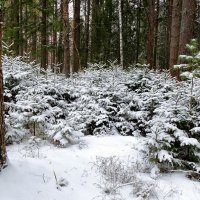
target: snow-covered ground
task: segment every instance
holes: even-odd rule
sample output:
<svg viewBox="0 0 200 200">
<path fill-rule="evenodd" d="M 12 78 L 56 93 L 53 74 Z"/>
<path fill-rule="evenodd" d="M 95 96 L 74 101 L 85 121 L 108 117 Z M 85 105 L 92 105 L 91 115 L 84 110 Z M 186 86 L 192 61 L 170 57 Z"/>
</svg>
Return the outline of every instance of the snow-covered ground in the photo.
<svg viewBox="0 0 200 200">
<path fill-rule="evenodd" d="M 193 200 L 198 200 L 200 196 L 200 182 L 192 181 L 186 178 L 184 173 L 175 173 L 163 175 L 159 175 L 156 179 L 151 178 L 153 173 L 145 173 L 145 163 L 142 155 L 143 143 L 142 138 L 128 136 L 127 137 L 114 135 L 112 136 L 89 136 L 83 137 L 81 143 L 64 148 L 58 148 L 46 142 L 38 140 L 34 138 L 20 144 L 15 144 L 7 148 L 9 161 L 8 166 L 0 174 L 0 200 L 89 200 L 102 199 L 129 200 L 138 199 Z M 126 175 L 137 177 L 132 184 L 124 184 L 117 183 L 114 185 L 105 180 L 104 176 L 100 173 L 103 161 L 103 158 L 109 158 L 117 163 L 116 159 L 121 160 L 120 165 L 129 162 L 133 168 L 132 174 Z M 147 196 L 139 193 L 144 192 L 149 191 Z M 111 186 L 115 187 L 115 191 L 111 192 Z M 115 173 L 122 173 L 120 169 Z M 105 162 L 104 166 L 109 163 Z"/>
</svg>

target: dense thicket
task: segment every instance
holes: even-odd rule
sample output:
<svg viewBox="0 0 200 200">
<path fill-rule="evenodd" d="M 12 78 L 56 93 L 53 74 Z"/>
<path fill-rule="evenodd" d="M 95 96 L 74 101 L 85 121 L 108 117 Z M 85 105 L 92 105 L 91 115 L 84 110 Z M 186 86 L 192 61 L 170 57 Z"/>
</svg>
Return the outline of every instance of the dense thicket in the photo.
<svg viewBox="0 0 200 200">
<path fill-rule="evenodd" d="M 59 0 L 2 0 L 0 4 L 4 21 L 3 41 L 0 36 L 0 56 L 1 57 L 3 45 L 5 82 L 3 91 L 3 81 L 1 62 L 0 69 L 0 167 L 5 164 L 6 157 L 4 137 L 5 133 L 4 126 L 3 92 L 6 103 L 5 117 L 6 121 L 6 143 L 16 141 L 30 134 L 42 136 L 62 146 L 66 146 L 70 142 L 76 142 L 76 139 L 85 134 L 116 134 L 143 136 L 147 147 L 147 153 L 153 161 L 166 164 L 165 168 L 180 166 L 191 169 L 197 168 L 196 164 L 199 160 L 200 139 L 199 98 L 199 79 L 199 59 L 198 46 L 200 39 L 198 33 L 200 29 L 200 3 L 196 0 L 98 0 Z M 185 77 L 188 81 L 177 84 L 175 79 L 169 78 L 167 73 L 153 72 L 148 69 L 161 70 L 167 69 L 176 78 Z M 144 68 L 135 70 L 135 66 Z M 0 35 L 2 35 L 1 24 Z M 81 71 L 82 73 L 74 74 Z"/>
<path fill-rule="evenodd" d="M 40 68 L 21 62 L 19 58 L 12 59 L 4 57 L 4 68 L 6 112 L 6 127 L 7 131 L 6 138 L 7 143 L 16 142 L 31 135 L 50 140 L 56 144 L 64 147 L 71 143 L 75 143 L 82 135 L 97 135 L 112 134 L 131 135 L 137 137 L 142 137 L 146 143 L 146 154 L 154 161 L 167 164 L 165 167 L 171 168 L 179 166 L 191 169 L 195 168 L 199 160 L 200 139 L 199 135 L 200 131 L 200 119 L 198 114 L 200 110 L 199 98 L 199 79 L 194 79 L 192 89 L 193 92 L 191 96 L 191 84 L 190 80 L 182 83 L 176 83 L 175 79 L 172 79 L 167 72 L 159 73 L 142 69 L 133 69 L 129 72 L 123 71 L 120 67 L 115 64 L 111 63 L 109 69 L 104 69 L 104 65 L 92 65 L 90 68 L 79 74 L 66 80 L 64 76 L 59 76 L 49 71 L 47 75 L 40 73 Z M 13 69 L 9 66 L 13 61 Z"/>
</svg>

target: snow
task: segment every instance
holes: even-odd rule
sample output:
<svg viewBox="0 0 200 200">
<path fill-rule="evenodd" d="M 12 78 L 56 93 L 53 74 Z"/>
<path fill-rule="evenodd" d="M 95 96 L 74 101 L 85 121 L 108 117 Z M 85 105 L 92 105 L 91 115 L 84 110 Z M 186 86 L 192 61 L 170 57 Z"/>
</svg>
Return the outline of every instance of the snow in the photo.
<svg viewBox="0 0 200 200">
<path fill-rule="evenodd" d="M 127 136 L 87 136 L 82 139 L 81 143 L 65 148 L 58 148 L 44 141 L 32 139 L 28 142 L 8 146 L 8 154 L 9 162 L 7 167 L 0 174 L 0 182 L 1 200 L 61 200 L 65 199 L 72 200 L 112 199 L 113 195 L 109 194 L 105 194 L 102 190 L 105 186 L 100 187 L 102 177 L 95 169 L 94 164 L 98 157 L 108 158 L 112 156 L 120 158 L 125 164 L 128 159 L 135 163 L 139 164 L 140 168 L 145 167 L 142 158 L 142 153 L 141 149 L 143 141 L 140 138 Z M 145 182 L 145 187 L 151 187 L 154 193 L 151 199 L 186 200 L 191 200 L 198 199 L 200 192 L 200 183 L 187 179 L 183 173 L 176 173 L 164 175 L 155 175 L 157 170 L 153 167 L 154 179 L 152 179 L 150 173 L 136 173 L 138 184 Z M 131 186 L 124 184 L 125 186 L 121 187 L 115 197 L 127 200 L 137 199 L 141 199 L 134 194 Z M 139 193 L 136 186 L 135 192 Z"/>
<path fill-rule="evenodd" d="M 191 102 L 191 80 L 177 83 L 166 71 L 162 73 L 133 68 L 128 71 L 123 71 L 114 63 L 110 63 L 110 67 L 106 70 L 104 65 L 98 64 L 91 65 L 88 69 L 67 79 L 61 74 L 57 75 L 50 71 L 43 72 L 36 66 L 22 62 L 19 58 L 9 58 L 5 56 L 3 60 L 5 91 L 5 117 L 7 133 L 6 142 L 13 145 L 8 147 L 9 166 L 0 173 L 0 200 L 78 200 L 102 200 L 163 199 L 177 200 L 196 199 L 200 194 L 200 183 L 188 179 L 185 172 L 176 172 L 165 174 L 160 173 L 167 170 L 179 169 L 199 171 L 200 146 L 199 134 L 200 130 L 199 103 L 200 79 L 194 77 L 193 93 Z"/>
</svg>

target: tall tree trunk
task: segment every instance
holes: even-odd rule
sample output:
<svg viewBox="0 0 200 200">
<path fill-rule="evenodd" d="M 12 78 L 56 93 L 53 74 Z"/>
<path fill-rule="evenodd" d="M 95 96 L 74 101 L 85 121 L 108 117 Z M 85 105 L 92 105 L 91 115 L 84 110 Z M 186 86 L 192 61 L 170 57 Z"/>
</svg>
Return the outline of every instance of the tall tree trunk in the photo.
<svg viewBox="0 0 200 200">
<path fill-rule="evenodd" d="M 57 63 L 60 65 L 60 71 L 63 72 L 63 64 L 60 64 L 63 63 L 64 59 L 64 57 L 63 53 L 64 55 L 63 51 L 64 53 L 63 46 L 63 25 L 59 27 L 58 42 L 56 52 Z M 61 0 L 59 10 L 60 8 L 60 19 L 59 19 L 62 23 L 63 17 L 63 0 Z"/>
<path fill-rule="evenodd" d="M 6 155 L 5 138 L 5 130 L 4 113 L 4 105 L 3 88 L 3 81 L 2 64 L 2 27 L 3 23 L 2 14 L 2 9 L 0 4 L 0 171 L 6 164 Z"/>
<path fill-rule="evenodd" d="M 97 37 L 97 26 L 99 26 L 98 22 L 97 24 L 98 15 L 97 13 L 99 8 L 98 4 L 98 0 L 92 0 L 92 11 L 91 15 L 92 13 L 91 22 L 91 39 L 90 43 L 91 41 L 90 57 L 90 61 L 92 62 L 96 61 L 97 53 L 97 42 L 98 44 Z"/>
<path fill-rule="evenodd" d="M 41 67 L 45 69 L 46 70 L 47 68 L 48 60 L 47 43 L 47 0 L 43 0 L 41 1 L 42 5 L 42 16 L 41 33 Z"/>
<path fill-rule="evenodd" d="M 155 36 L 155 15 L 156 17 L 155 8 L 155 0 L 148 0 L 148 11 L 147 16 L 148 22 L 148 26 L 147 43 L 147 62 L 150 66 L 149 65 L 150 69 L 153 69 L 155 67 L 154 58 L 154 52 Z"/>
<path fill-rule="evenodd" d="M 64 56 L 63 69 L 66 76 L 67 77 L 69 77 L 70 73 L 70 54 L 69 37 L 70 28 L 69 25 L 69 1 L 67 0 L 63 0 L 63 37 L 64 43 L 63 41 L 64 49 Z"/>
<path fill-rule="evenodd" d="M 23 56 L 23 9 L 22 0 L 19 0 L 19 52 L 20 56 Z"/>
<path fill-rule="evenodd" d="M 180 31 L 179 48 L 179 55 L 188 53 L 186 49 L 186 44 L 188 44 L 193 37 L 194 35 L 194 28 L 196 5 L 196 0 L 183 0 L 182 3 L 182 12 L 181 27 Z"/>
<path fill-rule="evenodd" d="M 73 59 L 72 72 L 78 72 L 80 69 L 80 0 L 74 0 L 74 11 L 73 28 Z"/>
<path fill-rule="evenodd" d="M 136 64 L 139 62 L 140 46 L 140 32 L 141 24 L 140 19 L 141 21 L 140 17 L 141 19 L 141 0 L 138 0 L 137 15 L 137 23 L 136 38 L 137 42 L 136 55 L 136 60 L 135 58 Z"/>
<path fill-rule="evenodd" d="M 86 69 L 87 65 L 89 52 L 89 45 L 90 31 L 89 33 L 90 25 L 90 2 L 91 4 L 90 0 L 85 0 L 85 50 L 84 61 L 83 65 Z"/>
<path fill-rule="evenodd" d="M 156 7 L 155 22 L 155 37 L 154 52 L 154 69 L 158 68 L 157 67 L 157 52 L 158 38 L 158 34 L 159 20 L 159 12 L 160 0 L 157 0 L 156 3 Z"/>
<path fill-rule="evenodd" d="M 31 61 L 33 61 L 37 60 L 37 28 L 35 25 L 32 31 L 31 40 Z M 37 18 L 36 11 L 34 8 L 33 15 L 33 23 L 36 24 L 37 24 Z"/>
<path fill-rule="evenodd" d="M 118 2 L 119 19 L 119 28 L 120 42 L 119 40 L 120 46 L 120 64 L 122 67 L 123 69 L 124 67 L 124 59 L 123 44 L 123 31 L 122 16 L 122 1 L 120 0 Z"/>
<path fill-rule="evenodd" d="M 54 26 L 53 33 L 53 49 L 54 47 L 52 57 L 52 62 L 54 65 L 58 62 L 56 60 L 56 56 L 57 42 L 57 30 Z M 56 0 L 54 3 L 54 10 L 53 19 L 54 21 L 57 20 L 58 15 L 57 12 L 57 6 L 58 2 Z"/>
<path fill-rule="evenodd" d="M 182 5 L 182 0 L 173 0 L 172 14 L 171 31 L 170 47 L 170 51 L 169 66 L 171 75 L 174 76 L 178 77 L 179 76 L 179 72 L 178 70 L 174 70 L 173 67 L 176 63 L 177 64 L 178 59 L 179 47 L 180 30 L 181 20 L 181 11 L 180 13 Z"/>
<path fill-rule="evenodd" d="M 18 56 L 20 53 L 20 17 L 19 12 L 20 14 L 19 9 L 20 11 L 19 6 L 20 3 L 19 0 L 15 0 L 15 1 L 13 0 L 12 2 L 12 6 L 14 9 L 15 10 L 13 15 L 14 19 L 13 18 L 15 30 L 14 34 L 15 32 L 14 37 L 14 51 L 16 56 Z"/>
<path fill-rule="evenodd" d="M 165 68 L 168 69 L 169 69 L 169 65 L 170 53 L 170 46 L 171 34 L 171 30 L 172 16 L 173 0 L 167 0 L 167 18 L 168 16 L 167 25 L 166 41 L 166 64 Z"/>
</svg>

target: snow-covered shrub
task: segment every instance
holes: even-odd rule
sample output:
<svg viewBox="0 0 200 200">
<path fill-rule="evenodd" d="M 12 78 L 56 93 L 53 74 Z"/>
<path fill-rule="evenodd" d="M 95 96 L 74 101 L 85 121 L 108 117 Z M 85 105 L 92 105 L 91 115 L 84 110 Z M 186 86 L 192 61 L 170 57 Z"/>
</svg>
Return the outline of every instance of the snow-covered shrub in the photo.
<svg viewBox="0 0 200 200">
<path fill-rule="evenodd" d="M 180 74 L 183 80 L 190 78 L 189 79 L 196 77 L 200 77 L 200 53 L 198 49 L 199 44 L 198 43 L 196 39 L 192 39 L 189 44 L 186 45 L 186 47 L 188 51 L 189 55 L 181 55 L 180 54 L 179 59 L 183 64 L 175 65 L 174 68 L 178 68 L 180 70 Z"/>
<path fill-rule="evenodd" d="M 100 182 L 98 185 L 100 189 L 102 189 L 104 194 L 107 195 L 111 195 L 116 198 L 120 196 L 120 189 L 126 186 L 132 186 L 132 190 L 131 193 L 139 199 L 149 199 L 153 197 L 154 195 L 155 184 L 155 180 L 154 180 L 149 177 L 144 176 L 144 177 L 140 174 L 136 166 L 129 160 L 127 160 L 127 162 L 123 160 L 123 161 L 118 157 L 97 157 L 96 161 L 94 164 L 95 169 L 99 173 L 100 177 Z M 105 198 L 103 199 L 106 199 L 106 195 Z"/>
<path fill-rule="evenodd" d="M 7 137 L 10 142 L 20 139 L 31 134 L 39 136 L 43 138 L 48 138 L 58 145 L 65 146 L 69 143 L 75 143 L 80 136 L 87 135 L 118 134 L 124 135 L 143 136 L 147 142 L 151 159 L 171 167 L 176 167 L 179 165 L 189 168 L 199 161 L 200 121 L 199 113 L 200 111 L 200 98 L 199 94 L 200 88 L 200 81 L 197 77 L 193 86 L 192 104 L 190 99 L 191 95 L 190 81 L 186 81 L 178 83 L 165 72 L 160 73 L 134 68 L 129 71 L 125 71 L 114 65 L 103 67 L 99 64 L 93 65 L 88 69 L 67 79 L 62 75 L 57 75 L 48 70 L 46 74 L 40 73 L 40 69 L 30 64 L 25 63 L 16 58 L 13 59 L 13 70 L 10 69 L 10 58 L 4 56 L 4 77 L 5 85 L 6 117 Z"/>
<path fill-rule="evenodd" d="M 155 116 L 149 123 L 150 129 L 150 133 L 147 135 L 151 138 L 148 141 L 150 148 L 150 152 L 152 159 L 161 163 L 166 163 L 165 168 L 173 168 L 180 167 L 192 169 L 196 168 L 196 164 L 194 164 L 199 162 L 199 155 L 198 153 L 200 148 L 199 137 L 194 130 L 198 130 L 199 124 L 199 117 L 197 107 L 194 107 L 192 114 L 190 109 L 188 96 L 190 95 L 189 83 L 186 82 L 182 82 L 177 84 L 179 85 L 176 90 L 177 94 L 174 92 L 170 92 L 168 100 L 163 101 L 160 106 L 156 108 L 154 112 Z M 198 100 L 198 93 L 199 89 L 198 85 L 194 85 L 194 94 L 196 94 Z M 174 86 L 170 87 L 174 89 Z"/>
</svg>

